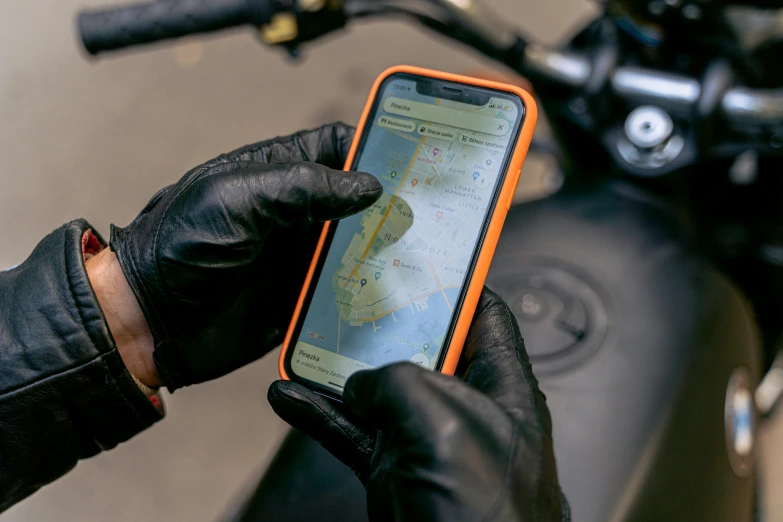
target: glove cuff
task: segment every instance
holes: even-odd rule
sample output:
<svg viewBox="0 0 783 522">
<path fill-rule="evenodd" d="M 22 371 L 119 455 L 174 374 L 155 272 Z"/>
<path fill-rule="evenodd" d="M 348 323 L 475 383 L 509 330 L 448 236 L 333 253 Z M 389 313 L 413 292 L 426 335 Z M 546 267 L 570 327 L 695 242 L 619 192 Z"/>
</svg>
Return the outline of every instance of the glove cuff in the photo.
<svg viewBox="0 0 783 522">
<path fill-rule="evenodd" d="M 177 355 L 170 347 L 170 343 L 166 341 L 161 342 L 156 342 L 153 358 L 155 364 L 162 382 L 166 385 L 167 389 L 172 393 L 177 389 L 186 385 L 183 383 L 181 373 L 175 370 L 182 367 L 184 363 L 176 361 Z"/>
<path fill-rule="evenodd" d="M 153 358 L 161 380 L 172 393 L 177 389 L 185 385 L 181 373 L 176 369 L 184 367 L 183 361 L 177 361 L 178 355 L 171 347 L 168 334 L 165 330 L 165 322 L 159 318 L 158 311 L 149 305 L 156 300 L 143 294 L 144 290 L 141 286 L 134 284 L 137 279 L 135 273 L 134 260 L 146 252 L 126 252 L 125 249 L 130 242 L 125 241 L 126 230 L 111 224 L 110 231 L 110 248 L 116 253 L 119 264 L 144 314 L 153 335 L 155 343 Z M 160 197 L 167 192 L 168 188 L 156 194 L 142 212 L 142 216 L 156 204 Z"/>
</svg>

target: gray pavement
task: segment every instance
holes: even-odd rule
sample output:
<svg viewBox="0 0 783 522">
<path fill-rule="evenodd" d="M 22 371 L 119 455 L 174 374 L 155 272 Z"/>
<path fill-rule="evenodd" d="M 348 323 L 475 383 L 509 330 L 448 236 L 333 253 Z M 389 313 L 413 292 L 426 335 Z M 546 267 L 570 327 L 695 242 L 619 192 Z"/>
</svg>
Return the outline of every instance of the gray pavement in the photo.
<svg viewBox="0 0 783 522">
<path fill-rule="evenodd" d="M 83 57 L 75 40 L 73 16 L 79 6 L 101 4 L 96 0 L 4 0 L 0 5 L 0 191 L 0 268 L 21 262 L 43 235 L 67 220 L 85 216 L 100 231 L 107 234 L 109 223 L 127 224 L 159 187 L 174 181 L 193 165 L 243 144 L 338 119 L 355 123 L 373 78 L 387 66 L 406 63 L 457 72 L 490 66 L 477 54 L 403 23 L 361 23 L 305 51 L 305 59 L 297 64 L 260 45 L 249 30 L 91 61 Z M 140 520 L 215 521 L 258 476 L 287 427 L 273 415 L 265 400 L 266 387 L 276 376 L 276 358 L 275 354 L 219 381 L 179 391 L 167 398 L 168 418 L 137 438 L 100 457 L 80 463 L 72 473 L 0 516 L 0 522 L 33 521 L 85 522 L 97 521 L 136 522 Z M 584 1 L 528 2 L 493 0 L 489 2 L 533 37 L 553 43 L 596 7 Z M 776 479 L 767 490 L 783 487 L 783 452 L 766 450 L 764 464 L 769 476 Z M 763 440 L 770 448 L 783 439 L 783 422 L 767 427 Z M 777 503 L 767 520 L 783 520 L 783 504 L 768 494 L 768 505 Z"/>
</svg>

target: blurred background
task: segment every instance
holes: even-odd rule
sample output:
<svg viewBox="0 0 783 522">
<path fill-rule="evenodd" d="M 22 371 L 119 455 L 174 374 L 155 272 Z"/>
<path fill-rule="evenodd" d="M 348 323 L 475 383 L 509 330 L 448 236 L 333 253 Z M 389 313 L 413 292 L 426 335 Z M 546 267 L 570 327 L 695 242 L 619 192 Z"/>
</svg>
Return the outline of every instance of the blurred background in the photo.
<svg viewBox="0 0 783 522">
<path fill-rule="evenodd" d="M 0 268 L 22 262 L 40 238 L 67 220 L 83 216 L 105 235 L 111 222 L 123 226 L 133 218 L 156 190 L 174 181 L 196 164 L 248 143 L 337 120 L 356 123 L 373 79 L 387 66 L 404 63 L 459 73 L 493 66 L 476 53 L 426 33 L 410 24 L 387 22 L 354 23 L 346 30 L 306 48 L 302 60 L 293 62 L 278 51 L 263 47 L 250 29 L 112 55 L 97 61 L 86 58 L 77 41 L 73 18 L 79 8 L 110 3 L 97 0 L 5 0 L 0 3 L 0 195 Z M 275 354 L 219 381 L 185 389 L 166 397 L 169 418 L 124 445 L 97 458 L 81 462 L 73 472 L 0 516 L 0 522 L 56 520 L 60 522 L 165 520 L 172 521 L 218 521 L 258 478 L 288 428 L 269 409 L 265 397 L 268 384 L 277 377 Z M 584 0 L 548 2 L 488 0 L 489 4 L 533 38 L 555 44 L 597 8 Z M 767 521 L 783 519 L 783 478 L 783 419 L 762 425 L 762 466 L 765 476 Z M 522 191 L 536 195 L 546 167 L 533 160 L 526 168 Z"/>
</svg>

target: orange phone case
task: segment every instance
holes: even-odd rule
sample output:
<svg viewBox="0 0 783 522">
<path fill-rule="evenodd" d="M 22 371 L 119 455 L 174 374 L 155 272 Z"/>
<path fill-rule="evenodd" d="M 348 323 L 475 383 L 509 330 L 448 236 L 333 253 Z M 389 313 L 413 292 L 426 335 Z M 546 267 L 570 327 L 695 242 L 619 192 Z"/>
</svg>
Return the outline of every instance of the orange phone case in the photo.
<svg viewBox="0 0 783 522">
<path fill-rule="evenodd" d="M 506 84 L 411 66 L 400 65 L 385 70 L 375 81 L 357 127 L 354 139 L 343 170 L 349 170 L 352 164 L 376 96 L 383 81 L 389 76 L 396 73 L 405 73 L 509 92 L 520 97 L 525 107 L 524 118 L 518 139 L 511 156 L 503 186 L 501 190 L 469 282 L 466 295 L 440 371 L 445 374 L 454 375 L 471 322 L 481 294 L 508 210 L 515 194 L 524 160 L 533 135 L 537 118 L 537 109 L 533 96 L 519 87 Z M 285 359 L 310 286 L 313 282 L 313 276 L 322 253 L 331 222 L 326 222 L 324 226 L 282 347 L 279 362 L 279 373 L 284 380 L 291 380 L 285 369 Z"/>
</svg>

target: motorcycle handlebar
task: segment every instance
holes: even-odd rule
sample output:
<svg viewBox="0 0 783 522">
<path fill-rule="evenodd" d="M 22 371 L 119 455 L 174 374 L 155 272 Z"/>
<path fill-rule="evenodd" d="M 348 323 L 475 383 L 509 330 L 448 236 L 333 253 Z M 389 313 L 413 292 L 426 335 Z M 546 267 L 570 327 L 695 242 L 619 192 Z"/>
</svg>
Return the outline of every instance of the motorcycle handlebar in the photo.
<svg viewBox="0 0 783 522">
<path fill-rule="evenodd" d="M 268 23 L 274 13 L 271 2 L 254 0 L 157 0 L 153 2 L 135 4 L 112 8 L 84 11 L 79 14 L 77 24 L 85 48 L 92 56 L 102 52 L 175 38 L 187 35 L 211 32 L 248 24 L 259 26 Z"/>
<path fill-rule="evenodd" d="M 625 99 L 641 104 L 657 105 L 675 112 L 691 111 L 703 93 L 700 82 L 692 78 L 633 66 L 620 66 L 610 74 L 610 84 L 613 92 Z M 742 87 L 732 87 L 725 92 L 720 103 L 721 112 L 728 121 L 738 124 L 777 124 L 783 121 L 783 89 L 754 89 Z M 571 51 L 553 51 L 531 43 L 525 48 L 523 69 L 527 70 L 551 81 L 577 89 L 586 86 L 591 76 L 592 64 L 586 56 Z"/>
<path fill-rule="evenodd" d="M 277 11 L 275 0 L 157 0 L 151 3 L 139 4 L 105 10 L 86 11 L 80 14 L 78 22 L 85 48 L 91 54 L 198 33 L 203 33 L 247 24 L 261 26 L 268 23 Z M 692 78 L 631 66 L 620 66 L 610 73 L 609 79 L 612 90 L 621 97 L 640 104 L 652 104 L 676 112 L 690 111 L 703 95 L 700 82 Z M 517 63 L 511 63 L 492 52 L 488 54 L 514 67 L 521 74 L 537 75 L 550 82 L 577 89 L 586 87 L 591 79 L 593 63 L 586 55 L 570 51 L 557 51 L 532 43 L 520 47 L 523 56 L 516 55 Z M 783 121 L 783 89 L 754 89 L 735 87 L 725 91 L 719 107 L 728 121 L 738 124 L 776 124 Z M 492 48 L 501 51 L 501 47 L 518 44 L 512 27 L 506 27 L 485 12 L 452 3 L 448 7 L 450 15 L 455 16 L 482 42 L 494 34 Z M 374 7 L 365 14 L 385 14 L 378 7 L 386 4 L 381 0 L 375 0 L 368 4 L 361 0 L 358 5 Z M 443 23 L 432 27 L 451 37 L 449 24 Z M 289 1 L 286 8 L 280 3 L 279 10 L 293 10 Z M 358 16 L 360 9 L 348 16 Z"/>
</svg>

